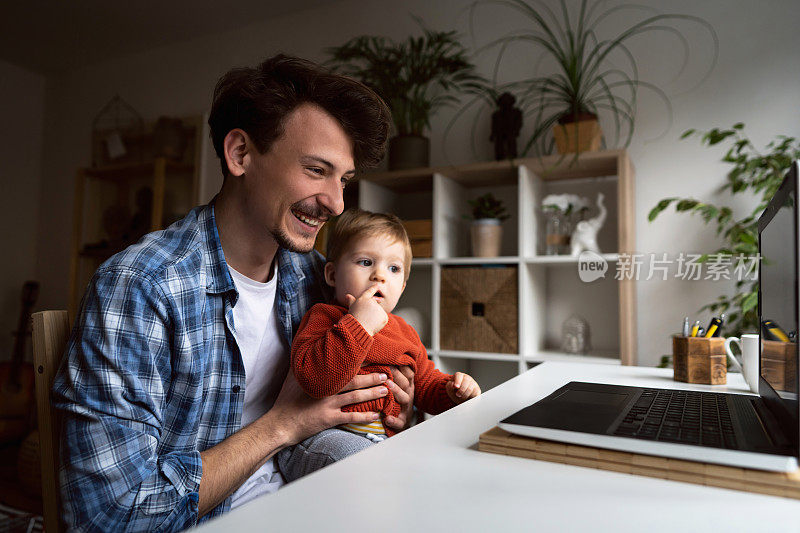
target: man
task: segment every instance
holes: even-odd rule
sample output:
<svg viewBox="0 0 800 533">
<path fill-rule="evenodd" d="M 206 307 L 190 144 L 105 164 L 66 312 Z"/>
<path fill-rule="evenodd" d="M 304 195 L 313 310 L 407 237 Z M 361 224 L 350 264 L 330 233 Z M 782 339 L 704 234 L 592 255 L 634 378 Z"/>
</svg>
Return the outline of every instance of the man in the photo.
<svg viewBox="0 0 800 533">
<path fill-rule="evenodd" d="M 311 250 L 317 233 L 327 219 L 343 211 L 342 189 L 358 168 L 376 164 L 383 154 L 390 121 L 387 106 L 367 87 L 297 58 L 277 56 L 252 69 L 234 69 L 218 81 L 209 121 L 213 143 L 225 176 L 222 189 L 210 205 L 197 208 L 168 229 L 151 234 L 100 266 L 88 288 L 54 387 L 55 402 L 63 418 L 61 457 L 62 516 L 69 527 L 84 530 L 181 530 L 279 487 L 282 481 L 271 460 L 275 452 L 334 425 L 375 420 L 378 413 L 343 413 L 340 407 L 386 395 L 388 386 L 405 407 L 403 415 L 384 422 L 397 429 L 404 428 L 413 395 L 413 380 L 407 371 L 357 377 L 337 396 L 314 401 L 303 393 L 288 370 L 288 347 L 304 313 L 312 304 L 326 300 L 321 257 Z"/>
</svg>

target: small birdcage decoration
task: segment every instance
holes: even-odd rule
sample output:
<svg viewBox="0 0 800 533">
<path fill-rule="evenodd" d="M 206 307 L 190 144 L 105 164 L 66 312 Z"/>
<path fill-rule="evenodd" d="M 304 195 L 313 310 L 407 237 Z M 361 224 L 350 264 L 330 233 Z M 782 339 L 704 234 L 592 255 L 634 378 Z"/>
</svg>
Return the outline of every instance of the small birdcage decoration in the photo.
<svg viewBox="0 0 800 533">
<path fill-rule="evenodd" d="M 135 110 L 118 95 L 115 95 L 100 111 L 93 120 L 92 135 L 92 165 L 96 167 L 114 164 L 142 162 L 144 157 L 143 149 L 144 125 L 142 118 Z"/>
</svg>

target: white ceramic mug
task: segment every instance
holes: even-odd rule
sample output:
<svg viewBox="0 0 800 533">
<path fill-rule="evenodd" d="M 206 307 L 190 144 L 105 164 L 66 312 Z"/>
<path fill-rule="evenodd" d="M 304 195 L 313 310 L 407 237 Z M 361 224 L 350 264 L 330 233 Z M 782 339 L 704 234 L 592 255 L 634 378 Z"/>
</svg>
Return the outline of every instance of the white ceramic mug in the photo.
<svg viewBox="0 0 800 533">
<path fill-rule="evenodd" d="M 725 342 L 725 349 L 728 356 L 743 375 L 746 382 L 752 392 L 758 393 L 759 375 L 758 377 L 759 365 L 759 334 L 745 334 L 740 337 L 728 337 Z M 735 356 L 731 350 L 731 343 L 736 343 L 742 352 L 740 357 Z"/>
</svg>

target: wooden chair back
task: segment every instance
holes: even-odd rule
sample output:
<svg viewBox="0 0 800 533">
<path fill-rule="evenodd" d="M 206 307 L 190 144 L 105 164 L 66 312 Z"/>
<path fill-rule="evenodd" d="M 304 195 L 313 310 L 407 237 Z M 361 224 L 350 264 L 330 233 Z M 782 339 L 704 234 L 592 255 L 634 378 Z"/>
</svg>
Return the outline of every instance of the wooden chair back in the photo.
<svg viewBox="0 0 800 533">
<path fill-rule="evenodd" d="M 51 404 L 51 392 L 55 375 L 65 350 L 70 330 L 67 310 L 53 310 L 33 313 L 33 352 L 34 358 L 36 399 L 40 440 L 43 510 L 44 528 L 49 533 L 56 533 L 62 531 L 60 516 L 58 472 L 59 466 L 59 437 L 60 425 L 56 413 Z"/>
</svg>

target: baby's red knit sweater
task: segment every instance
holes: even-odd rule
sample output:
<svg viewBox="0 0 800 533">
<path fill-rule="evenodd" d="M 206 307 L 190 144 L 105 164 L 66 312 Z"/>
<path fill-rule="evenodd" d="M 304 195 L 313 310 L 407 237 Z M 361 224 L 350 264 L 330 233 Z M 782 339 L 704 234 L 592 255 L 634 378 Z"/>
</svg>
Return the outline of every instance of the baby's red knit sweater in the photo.
<svg viewBox="0 0 800 533">
<path fill-rule="evenodd" d="M 445 385 L 452 377 L 437 370 L 427 356 L 426 351 L 415 330 L 399 317 L 389 314 L 388 323 L 373 337 L 365 330 L 354 316 L 348 313 L 346 308 L 337 305 L 316 304 L 305 314 L 292 344 L 291 357 L 292 368 L 299 384 L 311 397 L 320 398 L 336 394 L 357 375 L 378 372 L 390 375 L 389 366 L 410 366 L 414 371 L 414 404 L 418 409 L 431 414 L 437 414 L 455 405 L 447 394 Z M 400 407 L 390 391 L 385 397 L 344 407 L 343 411 L 356 412 L 381 412 L 383 416 L 397 416 L 400 412 Z M 395 433 L 386 426 L 387 436 Z"/>
</svg>

